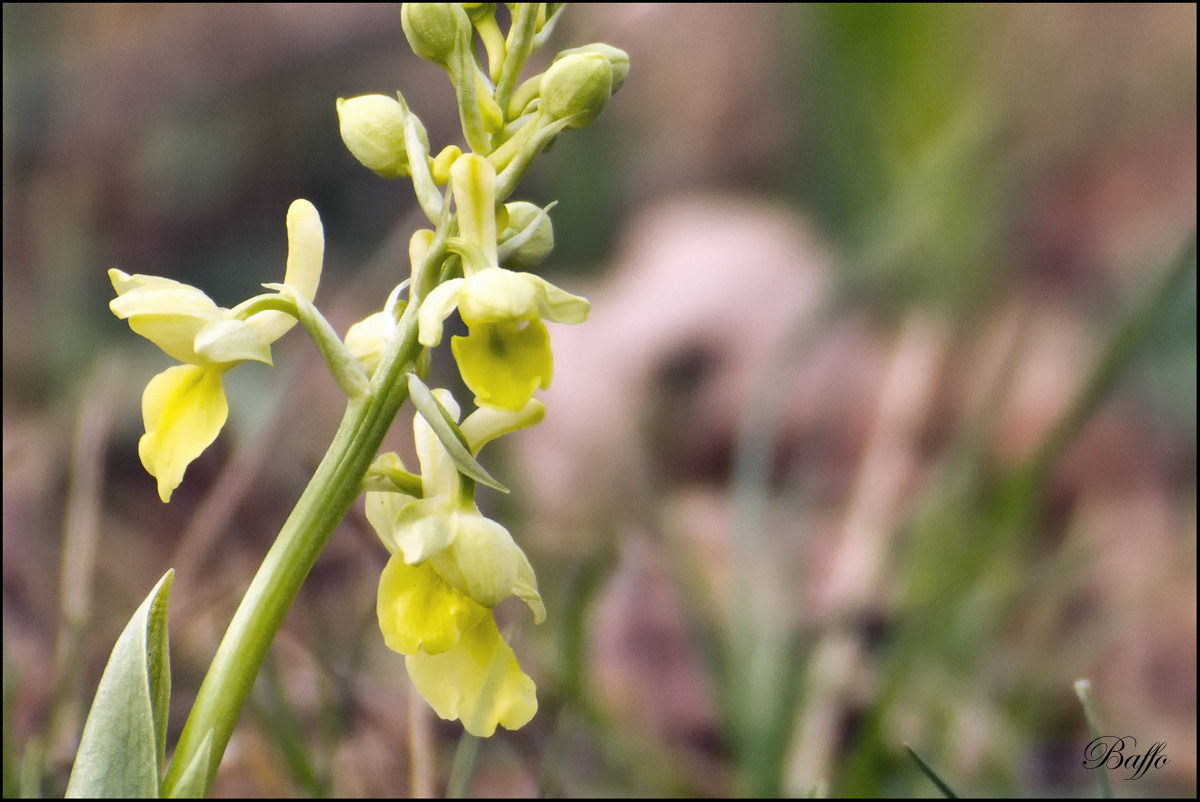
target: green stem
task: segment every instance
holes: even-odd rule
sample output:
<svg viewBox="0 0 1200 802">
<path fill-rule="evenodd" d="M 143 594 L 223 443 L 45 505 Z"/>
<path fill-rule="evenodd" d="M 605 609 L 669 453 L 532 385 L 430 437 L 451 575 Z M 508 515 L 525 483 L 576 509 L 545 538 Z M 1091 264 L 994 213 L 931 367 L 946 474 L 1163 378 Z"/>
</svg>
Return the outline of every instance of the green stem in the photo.
<svg viewBox="0 0 1200 802">
<path fill-rule="evenodd" d="M 481 739 L 463 731 L 454 755 L 446 792 L 446 799 L 459 799 L 466 798 L 474 771 L 476 759 L 478 754 Z"/>
<path fill-rule="evenodd" d="M 420 298 L 414 298 L 401 318 L 397 332 L 372 379 L 369 395 L 350 403 L 330 447 L 265 558 L 241 602 L 214 657 L 179 740 L 163 786 L 163 796 L 169 796 L 183 772 L 201 748 L 207 734 L 213 735 L 205 791 L 209 790 L 224 751 L 265 656 L 303 582 L 333 532 L 357 497 L 363 480 L 395 416 L 408 396 L 408 385 L 404 378 L 420 354 L 417 313 Z M 437 274 L 445 255 L 444 243 L 450 219 L 446 214 L 422 267 L 422 277 Z"/>
<path fill-rule="evenodd" d="M 517 82 L 522 68 L 531 51 L 539 4 L 528 3 L 519 5 L 516 17 L 512 24 L 509 43 L 499 79 L 493 97 L 507 117 L 508 102 Z"/>
</svg>

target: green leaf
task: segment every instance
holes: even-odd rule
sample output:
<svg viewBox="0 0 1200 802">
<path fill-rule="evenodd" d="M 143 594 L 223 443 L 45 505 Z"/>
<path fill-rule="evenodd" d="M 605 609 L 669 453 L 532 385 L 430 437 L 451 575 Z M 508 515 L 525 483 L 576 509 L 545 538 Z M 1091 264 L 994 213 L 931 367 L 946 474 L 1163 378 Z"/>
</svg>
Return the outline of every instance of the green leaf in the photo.
<svg viewBox="0 0 1200 802">
<path fill-rule="evenodd" d="M 170 674 L 167 629 L 167 603 L 174 570 L 169 570 L 137 609 L 115 645 L 101 680 L 84 728 L 67 790 L 66 797 L 155 798 L 159 796 L 163 763 L 170 692 Z"/>
<path fill-rule="evenodd" d="M 207 773 L 210 760 L 212 736 L 210 729 L 205 735 L 200 747 L 180 776 L 178 781 L 169 793 L 168 798 L 204 798 L 207 794 Z"/>
<path fill-rule="evenodd" d="M 408 381 L 410 396 L 418 411 L 430 426 L 450 456 L 458 471 L 469 478 L 505 493 L 510 492 L 489 474 L 472 456 L 466 439 L 450 414 L 437 400 L 427 386 L 413 373 L 408 373 Z"/>
</svg>

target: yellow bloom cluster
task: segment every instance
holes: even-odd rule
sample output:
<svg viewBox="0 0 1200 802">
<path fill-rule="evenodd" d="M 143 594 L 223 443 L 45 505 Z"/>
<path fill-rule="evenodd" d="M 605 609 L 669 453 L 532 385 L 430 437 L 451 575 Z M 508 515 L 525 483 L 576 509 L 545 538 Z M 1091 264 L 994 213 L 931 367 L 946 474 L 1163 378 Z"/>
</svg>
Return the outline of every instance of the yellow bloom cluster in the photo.
<svg viewBox="0 0 1200 802">
<path fill-rule="evenodd" d="M 243 360 L 271 363 L 270 345 L 298 321 L 303 323 L 351 404 L 343 426 L 355 436 L 335 440 L 332 463 L 349 475 L 368 462 L 403 400 L 402 388 L 385 386 L 403 376 L 415 407 L 414 431 L 421 476 L 408 473 L 394 453 L 379 455 L 365 477 L 338 476 L 302 499 L 296 510 L 346 509 L 359 477 L 367 487 L 366 515 L 391 555 L 379 582 L 377 613 L 386 644 L 403 655 L 415 688 L 443 719 L 460 719 L 467 732 L 486 738 L 500 726 L 515 730 L 530 721 L 537 709 L 536 689 L 498 628 L 492 610 L 511 595 L 528 605 L 537 624 L 546 616 L 531 563 L 506 529 L 481 513 L 474 499 L 475 480 L 502 488 L 474 459 L 482 445 L 503 433 L 539 422 L 545 409 L 533 394 L 552 382 L 553 356 L 546 322 L 578 324 L 589 315 L 589 303 L 526 271 L 547 256 L 555 243 L 548 207 L 508 199 L 536 156 L 564 131 L 592 124 L 629 73 L 628 55 L 600 43 L 561 52 L 544 74 L 519 81 L 526 59 L 548 39 L 564 4 L 509 4 L 510 31 L 501 34 L 494 4 L 403 4 L 401 24 L 414 53 L 445 68 L 453 84 L 466 149 L 451 144 L 432 154 L 426 129 L 401 96 L 368 95 L 336 101 L 340 132 L 347 149 L 360 163 L 386 179 L 410 179 L 419 205 L 438 231 L 419 229 L 409 243 L 413 277 L 396 287 L 383 309 L 352 326 L 343 340 L 312 303 L 320 280 L 324 248 L 323 226 L 313 204 L 299 199 L 287 211 L 288 255 L 285 281 L 231 309 L 221 308 L 199 289 L 169 279 L 109 271 L 117 297 L 109 305 L 115 314 L 181 364 L 154 376 L 143 393 L 144 434 L 138 452 L 165 503 L 181 482 L 188 465 L 214 441 L 229 415 L 222 376 Z M 457 310 L 469 333 L 451 338 L 450 350 L 478 408 L 459 424 L 459 406 L 447 390 L 430 391 L 422 382 L 431 349 L 443 340 L 445 321 Z M 302 514 L 288 520 L 327 538 L 333 524 Z M 286 582 L 307 572 L 289 567 L 267 581 Z M 484 66 L 475 37 L 487 53 Z"/>
<path fill-rule="evenodd" d="M 414 435 L 421 465 L 422 499 L 397 492 L 368 492 L 367 517 L 392 555 L 380 579 L 377 612 L 387 646 L 406 655 L 406 666 L 416 689 L 443 719 L 460 719 L 468 733 L 487 738 L 500 726 L 515 730 L 529 721 L 538 709 L 534 683 L 520 668 L 514 654 L 497 629 L 491 608 L 510 595 L 527 602 L 538 624 L 546 616 L 530 562 L 503 526 L 483 516 L 444 446 L 420 414 L 414 418 Z M 495 193 L 496 171 L 487 159 L 472 153 L 457 156 L 448 172 L 456 205 L 459 236 L 446 246 L 462 257 L 464 277 L 443 282 L 425 297 L 418 312 L 419 341 L 430 348 L 441 343 L 444 321 L 456 308 L 469 329 L 469 336 L 452 338 L 451 350 L 479 408 L 460 427 L 473 453 L 497 434 L 540 421 L 544 407 L 531 396 L 538 387 L 548 387 L 552 374 L 552 353 L 544 320 L 576 324 L 587 318 L 588 301 L 563 291 L 538 276 L 499 267 Z M 354 328 L 346 341 L 368 369 L 373 368 L 380 340 L 388 336 L 392 314 L 386 309 Z M 410 250 L 415 269 L 430 238 L 417 233 Z M 450 393 L 441 389 L 434 394 L 457 422 L 459 409 Z M 378 465 L 403 470 L 396 454 L 384 454 Z M 528 223 L 531 235 L 543 222 L 536 217 Z"/>
<path fill-rule="evenodd" d="M 539 624 L 546 615 L 531 564 L 504 527 L 481 514 L 445 448 L 427 422 L 418 414 L 414 419 L 414 436 L 421 467 L 422 499 L 399 492 L 367 492 L 366 516 L 392 555 L 380 579 L 377 604 L 379 623 L 388 647 L 405 655 L 407 669 L 417 690 L 443 719 L 460 719 L 468 732 L 484 738 L 493 734 L 497 725 L 510 729 L 520 728 L 534 716 L 537 706 L 534 682 L 522 672 L 512 650 L 499 633 L 491 609 L 510 595 L 526 602 Z M 479 409 L 460 427 L 472 452 L 497 435 L 539 421 L 544 407 L 532 399 L 517 413 Z M 448 390 L 435 390 L 435 397 L 457 422 L 459 410 Z M 376 463 L 391 469 L 404 469 L 397 454 L 383 454 Z"/>
</svg>

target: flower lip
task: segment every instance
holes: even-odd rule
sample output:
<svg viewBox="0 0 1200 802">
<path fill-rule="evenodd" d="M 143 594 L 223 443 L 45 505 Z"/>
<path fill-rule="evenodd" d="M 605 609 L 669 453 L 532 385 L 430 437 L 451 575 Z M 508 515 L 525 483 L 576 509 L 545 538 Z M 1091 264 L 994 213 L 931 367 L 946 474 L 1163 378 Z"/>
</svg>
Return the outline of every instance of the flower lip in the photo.
<svg viewBox="0 0 1200 802">
<path fill-rule="evenodd" d="M 536 389 L 549 387 L 553 371 L 553 357 L 546 327 L 538 320 L 532 320 L 522 328 L 520 323 L 482 324 L 472 327 L 467 337 L 455 336 L 451 343 L 452 351 L 464 381 L 475 395 L 475 400 L 481 409 L 494 408 L 515 413 L 527 405 Z"/>
<path fill-rule="evenodd" d="M 154 377 L 143 392 L 143 415 L 146 432 L 139 441 L 139 455 L 146 470 L 157 479 L 160 498 L 166 503 L 181 482 L 187 466 L 215 440 L 227 418 L 228 407 L 222 384 L 223 367 L 219 365 L 200 366 L 182 365 L 170 368 Z"/>
<path fill-rule="evenodd" d="M 406 666 L 416 689 L 444 720 L 461 719 L 464 729 L 475 737 L 491 737 L 498 725 L 514 731 L 531 721 L 537 710 L 536 688 L 531 678 L 522 672 L 511 648 L 500 635 L 493 616 L 488 613 L 477 626 L 467 631 L 453 649 L 433 656 L 421 651 L 406 657 Z"/>
</svg>

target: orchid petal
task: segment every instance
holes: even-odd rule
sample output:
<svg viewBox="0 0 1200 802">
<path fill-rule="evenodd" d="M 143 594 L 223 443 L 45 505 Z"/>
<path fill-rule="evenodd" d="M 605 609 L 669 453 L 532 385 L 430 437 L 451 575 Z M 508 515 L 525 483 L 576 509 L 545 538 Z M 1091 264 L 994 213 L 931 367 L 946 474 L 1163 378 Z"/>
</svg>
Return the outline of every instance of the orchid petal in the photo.
<svg viewBox="0 0 1200 802">
<path fill-rule="evenodd" d="M 521 597 L 528 602 L 536 617 L 544 617 L 545 612 L 536 588 L 535 579 L 532 588 L 528 586 L 532 571 L 523 552 L 503 526 L 481 515 L 476 508 L 458 510 L 450 516 L 455 532 L 452 542 L 446 550 L 435 555 L 431 562 L 440 575 L 453 587 L 487 607 L 492 607 L 521 588 Z"/>
<path fill-rule="evenodd" d="M 459 294 L 465 283 L 466 279 L 452 279 L 444 282 L 429 292 L 422 302 L 419 311 L 419 342 L 424 346 L 433 347 L 439 344 L 442 338 L 443 322 L 453 311 L 459 301 Z"/>
<path fill-rule="evenodd" d="M 250 360 L 272 364 L 269 343 L 264 340 L 260 331 L 245 321 L 234 319 L 227 319 L 208 324 L 197 333 L 194 340 L 194 352 L 208 362 L 217 363 Z"/>
<path fill-rule="evenodd" d="M 119 296 L 111 301 L 109 307 L 117 317 L 128 320 L 132 330 L 154 343 L 170 356 L 182 362 L 197 364 L 207 361 L 195 353 L 194 344 L 195 337 L 205 326 L 225 319 L 223 312 L 208 296 L 198 289 L 177 281 L 158 277 L 136 274 L 131 276 L 113 268 L 108 275 Z"/>
<path fill-rule="evenodd" d="M 322 270 L 324 247 L 324 234 L 319 214 L 311 202 L 299 198 L 290 205 L 287 216 L 288 256 L 284 283 L 310 302 L 314 299 L 319 283 Z M 296 324 L 295 318 L 281 311 L 264 311 L 251 316 L 247 322 L 257 329 L 265 342 L 270 343 L 278 339 Z"/>
<path fill-rule="evenodd" d="M 533 319 L 537 317 L 539 309 L 536 283 L 531 281 L 534 277 L 529 274 L 518 273 L 494 266 L 468 277 L 459 297 L 459 311 L 464 321 L 470 326 L 486 323 Z"/>
</svg>

